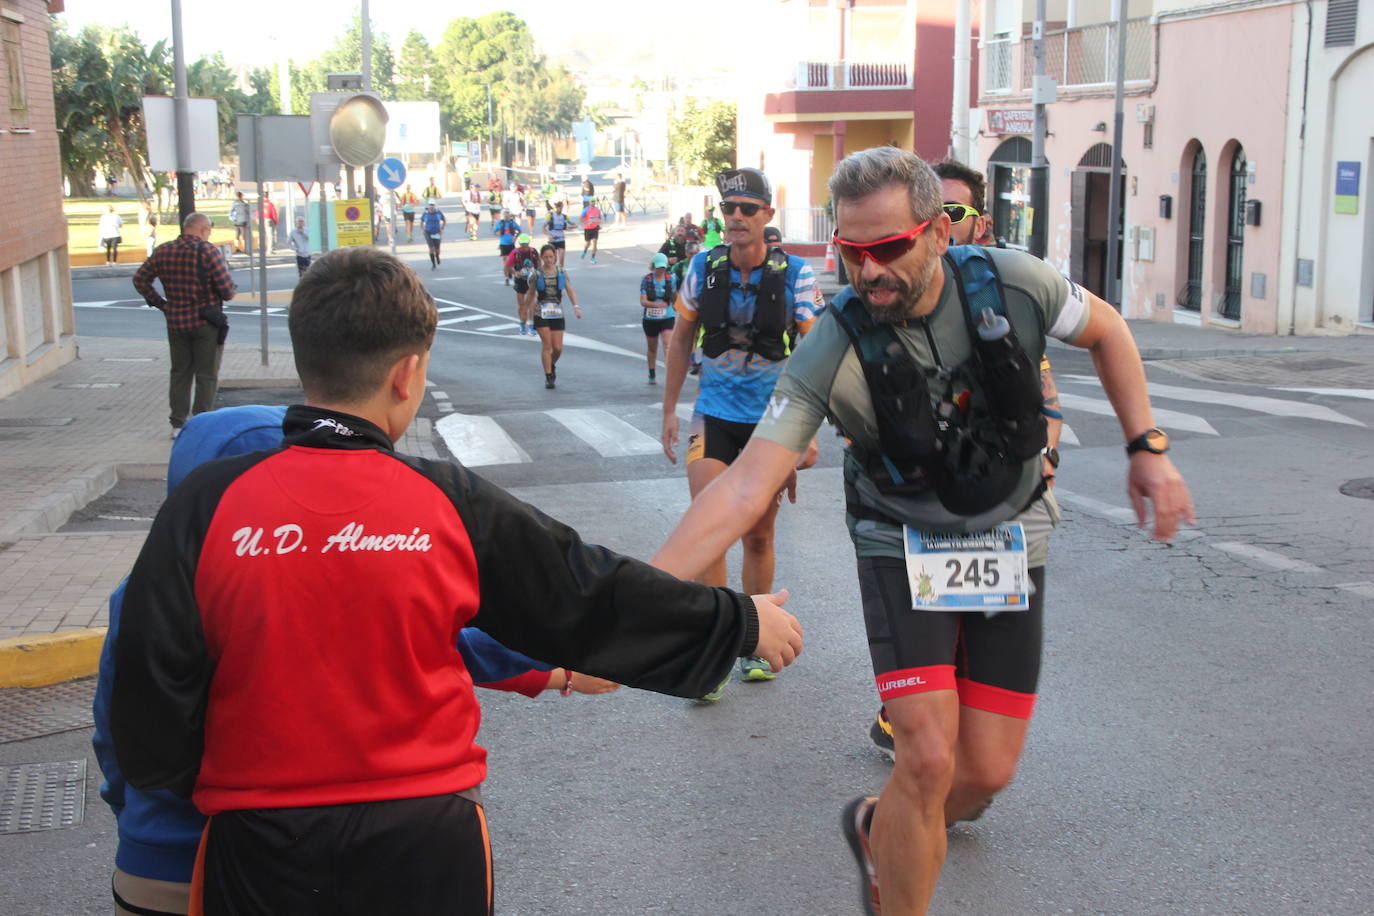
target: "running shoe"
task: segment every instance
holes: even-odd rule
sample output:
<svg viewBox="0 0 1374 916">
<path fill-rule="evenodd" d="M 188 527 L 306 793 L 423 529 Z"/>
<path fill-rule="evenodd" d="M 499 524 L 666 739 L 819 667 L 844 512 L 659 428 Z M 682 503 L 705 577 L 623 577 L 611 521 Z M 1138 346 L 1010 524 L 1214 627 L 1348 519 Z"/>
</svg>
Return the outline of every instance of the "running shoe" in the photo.
<svg viewBox="0 0 1374 916">
<path fill-rule="evenodd" d="M 841 825 L 844 836 L 850 847 L 859 868 L 862 911 L 869 916 L 880 916 L 881 910 L 878 881 L 869 838 L 872 816 L 878 801 L 877 797 L 859 797 L 848 803 L 843 810 Z"/>
<path fill-rule="evenodd" d="M 594 265 L 598 262 L 595 255 L 593 255 L 590 260 L 590 264 Z"/>
<path fill-rule="evenodd" d="M 711 691 L 698 698 L 696 702 L 707 703 L 715 703 L 721 699 L 726 688 L 730 682 L 731 674 L 727 674 L 723 681 L 717 687 Z"/>
<path fill-rule="evenodd" d="M 511 284 L 511 278 L 509 277 L 505 277 L 504 282 L 506 286 L 510 286 Z"/>
<path fill-rule="evenodd" d="M 555 389 L 556 385 L 554 377 L 552 373 L 546 373 L 545 389 Z"/>
<path fill-rule="evenodd" d="M 870 737 L 874 745 L 890 760 L 895 762 L 895 746 L 891 724 L 887 717 L 885 707 L 881 707 L 870 729 Z"/>
<path fill-rule="evenodd" d="M 581 259 L 585 260 L 587 258 L 588 252 L 585 248 L 584 250 L 581 254 Z"/>
<path fill-rule="evenodd" d="M 739 665 L 742 675 L 742 680 L 750 682 L 772 681 L 777 675 L 772 670 L 768 661 L 756 656 L 740 658 Z"/>
</svg>

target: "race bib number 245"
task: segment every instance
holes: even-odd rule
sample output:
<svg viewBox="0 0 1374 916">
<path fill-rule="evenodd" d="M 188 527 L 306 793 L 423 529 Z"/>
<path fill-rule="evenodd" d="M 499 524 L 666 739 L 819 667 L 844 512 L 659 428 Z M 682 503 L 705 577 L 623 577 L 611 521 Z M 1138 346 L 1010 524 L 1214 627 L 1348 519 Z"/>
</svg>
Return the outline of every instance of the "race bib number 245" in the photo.
<svg viewBox="0 0 1374 916">
<path fill-rule="evenodd" d="M 1018 522 L 998 526 L 989 531 L 959 535 L 943 535 L 926 533 L 904 526 L 903 532 L 908 576 L 915 610 L 935 611 L 1014 611 L 1027 609 L 1030 589 L 1024 531 Z"/>
</svg>

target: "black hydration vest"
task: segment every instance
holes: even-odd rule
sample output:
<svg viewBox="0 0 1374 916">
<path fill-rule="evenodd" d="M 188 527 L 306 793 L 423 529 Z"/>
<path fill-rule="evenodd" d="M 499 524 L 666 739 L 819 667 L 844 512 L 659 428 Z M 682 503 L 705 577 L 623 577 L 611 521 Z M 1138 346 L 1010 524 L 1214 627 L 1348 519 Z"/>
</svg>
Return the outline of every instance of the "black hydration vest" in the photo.
<svg viewBox="0 0 1374 916">
<path fill-rule="evenodd" d="M 757 286 L 747 282 L 752 270 L 740 272 L 743 283 L 732 282 L 728 245 L 720 245 L 710 250 L 706 257 L 705 287 L 698 298 L 698 319 L 704 331 L 703 352 L 707 358 L 716 358 L 728 349 L 742 349 L 773 361 L 783 360 L 789 351 L 784 336 L 791 323 L 786 294 L 786 274 L 789 262 L 786 253 L 779 247 L 769 248 L 762 266 L 762 274 Z M 742 288 L 746 295 L 752 293 L 755 299 L 753 316 L 748 325 L 737 325 L 730 321 L 731 288 Z"/>
<path fill-rule="evenodd" d="M 914 362 L 892 328 L 874 322 L 858 296 L 847 289 L 832 304 L 836 319 L 849 337 L 864 372 L 879 432 L 880 449 L 873 453 L 852 445 L 855 456 L 881 494 L 912 497 L 932 490 L 946 510 L 957 515 L 977 516 L 1009 498 L 1020 483 L 1025 462 L 1045 448 L 1047 436 L 1038 364 L 1043 352 L 1043 335 L 1035 336 L 1029 353 L 1007 319 L 1001 281 L 991 260 L 978 246 L 955 246 L 946 255 L 959 296 L 964 323 L 973 345 L 972 357 L 957 366 L 923 369 Z M 1044 488 L 1043 480 L 1026 504 L 1039 497 Z"/>
<path fill-rule="evenodd" d="M 669 305 L 675 304 L 678 292 L 676 279 L 671 272 L 666 272 L 664 278 L 664 296 L 662 301 Z M 654 276 L 651 271 L 645 278 L 648 282 L 645 296 L 650 302 L 659 301 L 657 295 Z"/>
</svg>

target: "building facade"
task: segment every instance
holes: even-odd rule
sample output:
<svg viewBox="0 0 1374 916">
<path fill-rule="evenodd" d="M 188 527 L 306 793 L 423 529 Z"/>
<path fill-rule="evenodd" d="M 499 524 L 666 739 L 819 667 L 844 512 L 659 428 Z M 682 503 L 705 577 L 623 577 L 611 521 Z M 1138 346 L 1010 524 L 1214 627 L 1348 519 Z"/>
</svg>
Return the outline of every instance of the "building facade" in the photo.
<svg viewBox="0 0 1374 916">
<path fill-rule="evenodd" d="M 67 225 L 63 211 L 59 145 L 55 119 L 49 43 L 49 15 L 63 11 L 63 0 L 0 0 L 0 309 L 3 313 L 0 335 L 0 396 L 5 396 L 37 380 L 76 357 L 75 331 L 67 246 Z"/>
<path fill-rule="evenodd" d="M 1367 100 L 1374 81 L 1374 4 L 1357 0 L 1229 0 L 1128 0 L 1118 273 L 1121 309 L 1127 317 L 1226 327 L 1266 334 L 1351 333 L 1370 325 L 1374 296 L 1374 224 L 1364 192 L 1374 155 L 1374 106 Z M 1057 100 L 1047 106 L 1048 213 L 1035 214 L 1029 206 L 1033 63 L 1029 4 L 1017 0 L 992 0 L 983 8 L 978 163 L 986 168 L 995 229 L 1010 245 L 1024 247 L 1035 219 L 1047 231 L 1047 259 L 1093 291 L 1105 294 L 1117 37 L 1114 7 L 1100 0 L 1050 0 L 1045 33 L 1045 70 L 1057 83 Z"/>
<path fill-rule="evenodd" d="M 771 52 L 751 71 L 742 72 L 738 119 L 738 165 L 764 168 L 773 183 L 781 228 L 787 241 L 814 241 L 828 238 L 827 183 L 836 162 L 855 151 L 890 143 L 932 159 L 943 158 L 949 148 L 956 0 L 778 0 L 767 18 Z"/>
</svg>

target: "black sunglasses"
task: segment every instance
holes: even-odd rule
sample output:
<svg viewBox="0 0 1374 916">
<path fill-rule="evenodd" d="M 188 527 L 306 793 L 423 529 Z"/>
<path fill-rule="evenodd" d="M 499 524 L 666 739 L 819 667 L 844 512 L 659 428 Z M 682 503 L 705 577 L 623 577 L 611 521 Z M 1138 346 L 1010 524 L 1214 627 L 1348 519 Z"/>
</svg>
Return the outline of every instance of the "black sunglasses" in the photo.
<svg viewBox="0 0 1374 916">
<path fill-rule="evenodd" d="M 728 216 L 733 216 L 737 210 L 747 217 L 754 217 L 764 205 L 759 203 L 746 203 L 727 201 L 722 201 L 719 208 Z"/>
</svg>

